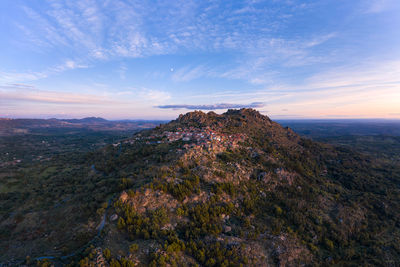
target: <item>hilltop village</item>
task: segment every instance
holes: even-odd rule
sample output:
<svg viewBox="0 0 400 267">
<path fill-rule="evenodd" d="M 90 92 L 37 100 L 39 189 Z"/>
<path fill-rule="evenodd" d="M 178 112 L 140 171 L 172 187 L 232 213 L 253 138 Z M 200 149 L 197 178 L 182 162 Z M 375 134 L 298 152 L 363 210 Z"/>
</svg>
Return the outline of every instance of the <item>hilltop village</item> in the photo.
<svg viewBox="0 0 400 267">
<path fill-rule="evenodd" d="M 229 134 L 229 135 L 217 132 L 213 130 L 209 127 L 203 128 L 190 127 L 186 128 L 177 128 L 176 131 L 165 131 L 159 134 L 155 133 L 147 136 L 143 136 L 142 134 L 137 134 L 133 139 L 127 140 L 122 143 L 126 143 L 133 144 L 136 142 L 144 142 L 147 144 L 155 144 L 170 143 L 178 141 L 184 142 L 183 149 L 198 149 L 213 150 L 224 147 L 227 148 L 235 148 L 239 142 L 243 142 L 246 138 L 246 135 L 241 133 L 235 134 Z M 114 146 L 119 146 L 121 143 L 115 143 Z M 181 149 L 177 149 L 178 152 L 182 151 Z"/>
</svg>

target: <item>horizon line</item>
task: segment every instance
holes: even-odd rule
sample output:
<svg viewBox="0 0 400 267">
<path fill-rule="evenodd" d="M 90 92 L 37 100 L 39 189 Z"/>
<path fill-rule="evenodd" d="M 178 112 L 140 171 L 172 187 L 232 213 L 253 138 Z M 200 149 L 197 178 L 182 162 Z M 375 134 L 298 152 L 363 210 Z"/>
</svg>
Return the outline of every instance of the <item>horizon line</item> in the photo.
<svg viewBox="0 0 400 267">
<path fill-rule="evenodd" d="M 165 121 L 163 122 L 174 120 L 179 117 L 177 116 L 171 119 L 155 118 L 124 118 L 108 119 L 104 117 L 96 116 L 72 117 L 59 117 L 55 116 L 41 117 L 35 117 L 13 116 L 8 117 L 0 117 L 0 120 L 25 120 L 23 119 L 30 120 L 79 120 L 91 118 L 102 119 L 109 121 Z M 347 118 L 339 117 L 333 117 L 329 118 L 321 117 L 291 117 L 281 118 L 281 116 L 270 116 L 266 116 L 277 121 L 310 121 L 308 120 L 317 121 L 348 121 L 352 120 L 367 121 L 400 121 L 400 117 L 398 118 L 391 118 L 369 117 L 368 118 L 362 117 L 345 117 Z"/>
</svg>

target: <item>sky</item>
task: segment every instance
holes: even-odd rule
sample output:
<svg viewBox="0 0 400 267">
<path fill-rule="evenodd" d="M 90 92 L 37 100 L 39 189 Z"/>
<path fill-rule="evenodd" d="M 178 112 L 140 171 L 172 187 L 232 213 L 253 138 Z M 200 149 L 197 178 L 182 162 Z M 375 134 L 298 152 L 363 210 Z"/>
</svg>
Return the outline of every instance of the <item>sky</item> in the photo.
<svg viewBox="0 0 400 267">
<path fill-rule="evenodd" d="M 77 118 L 96 116 L 111 119 L 172 119 L 180 114 L 195 110 L 224 112 L 229 108 L 251 107 L 274 119 L 331 118 L 400 118 L 400 0 L 332 0 L 204 1 L 176 0 L 172 1 L 88 0 L 73 1 L 65 0 L 1 0 L 0 8 L 0 117 L 23 118 Z"/>
</svg>

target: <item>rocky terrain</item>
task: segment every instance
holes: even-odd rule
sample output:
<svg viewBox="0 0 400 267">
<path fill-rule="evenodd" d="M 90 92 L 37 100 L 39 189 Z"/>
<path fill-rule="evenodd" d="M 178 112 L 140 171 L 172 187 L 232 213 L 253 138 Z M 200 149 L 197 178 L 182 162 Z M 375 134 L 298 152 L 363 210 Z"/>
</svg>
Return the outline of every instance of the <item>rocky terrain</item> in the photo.
<svg viewBox="0 0 400 267">
<path fill-rule="evenodd" d="M 94 167 L 89 169 L 91 179 L 98 181 L 119 181 L 113 192 L 108 192 L 109 201 L 98 210 L 98 221 L 105 215 L 104 227 L 96 241 L 87 243 L 75 256 L 61 258 L 68 253 L 54 251 L 55 258 L 40 258 L 39 265 L 53 264 L 79 266 L 323 266 L 331 265 L 344 266 L 398 266 L 400 259 L 400 170 L 397 166 L 387 165 L 350 150 L 304 139 L 288 128 L 283 127 L 252 109 L 230 110 L 223 114 L 196 112 L 188 113 L 169 123 L 138 133 L 131 137 L 88 154 L 85 165 Z M 94 216 L 88 229 L 95 230 Z M 37 264 L 32 259 L 24 262 Z M 31 259 L 38 255 L 30 255 Z"/>
<path fill-rule="evenodd" d="M 213 113 L 193 112 L 181 116 L 176 120 L 141 134 L 133 144 L 124 144 L 107 151 L 108 158 L 114 153 L 113 161 L 104 162 L 102 154 L 97 159 L 96 168 L 109 174 L 126 176 L 127 185 L 114 204 L 114 211 L 119 217 L 115 224 L 111 223 L 105 232 L 106 242 L 102 245 L 111 251 L 109 262 L 130 262 L 141 265 L 151 265 L 254 266 L 284 266 L 342 264 L 356 265 L 371 264 L 392 266 L 399 261 L 399 194 L 399 170 L 381 169 L 366 158 L 326 145 L 301 138 L 291 130 L 283 127 L 251 109 L 229 110 L 223 116 Z M 135 252 L 128 249 L 133 243 L 139 247 Z M 207 141 L 192 136 L 211 136 Z M 183 137 L 171 139 L 172 133 Z"/>
</svg>

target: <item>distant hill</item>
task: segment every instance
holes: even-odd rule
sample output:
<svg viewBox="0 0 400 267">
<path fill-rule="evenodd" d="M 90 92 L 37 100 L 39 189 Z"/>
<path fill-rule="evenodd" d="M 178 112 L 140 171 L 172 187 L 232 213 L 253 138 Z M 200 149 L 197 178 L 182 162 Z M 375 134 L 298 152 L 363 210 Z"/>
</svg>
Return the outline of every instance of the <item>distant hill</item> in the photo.
<svg viewBox="0 0 400 267">
<path fill-rule="evenodd" d="M 4 119 L 0 119 L 0 136 L 8 136 L 20 134 L 36 133 L 44 133 L 42 134 L 58 132 L 61 133 L 64 131 L 130 131 L 134 130 L 153 128 L 161 123 L 165 123 L 165 121 L 148 121 L 144 120 L 132 121 L 111 121 L 97 117 L 87 117 L 89 118 L 77 119 Z"/>
<path fill-rule="evenodd" d="M 87 118 L 77 119 L 63 119 L 60 121 L 64 121 L 72 123 L 103 123 L 110 122 L 106 120 L 106 119 L 98 117 L 85 117 Z"/>
</svg>

